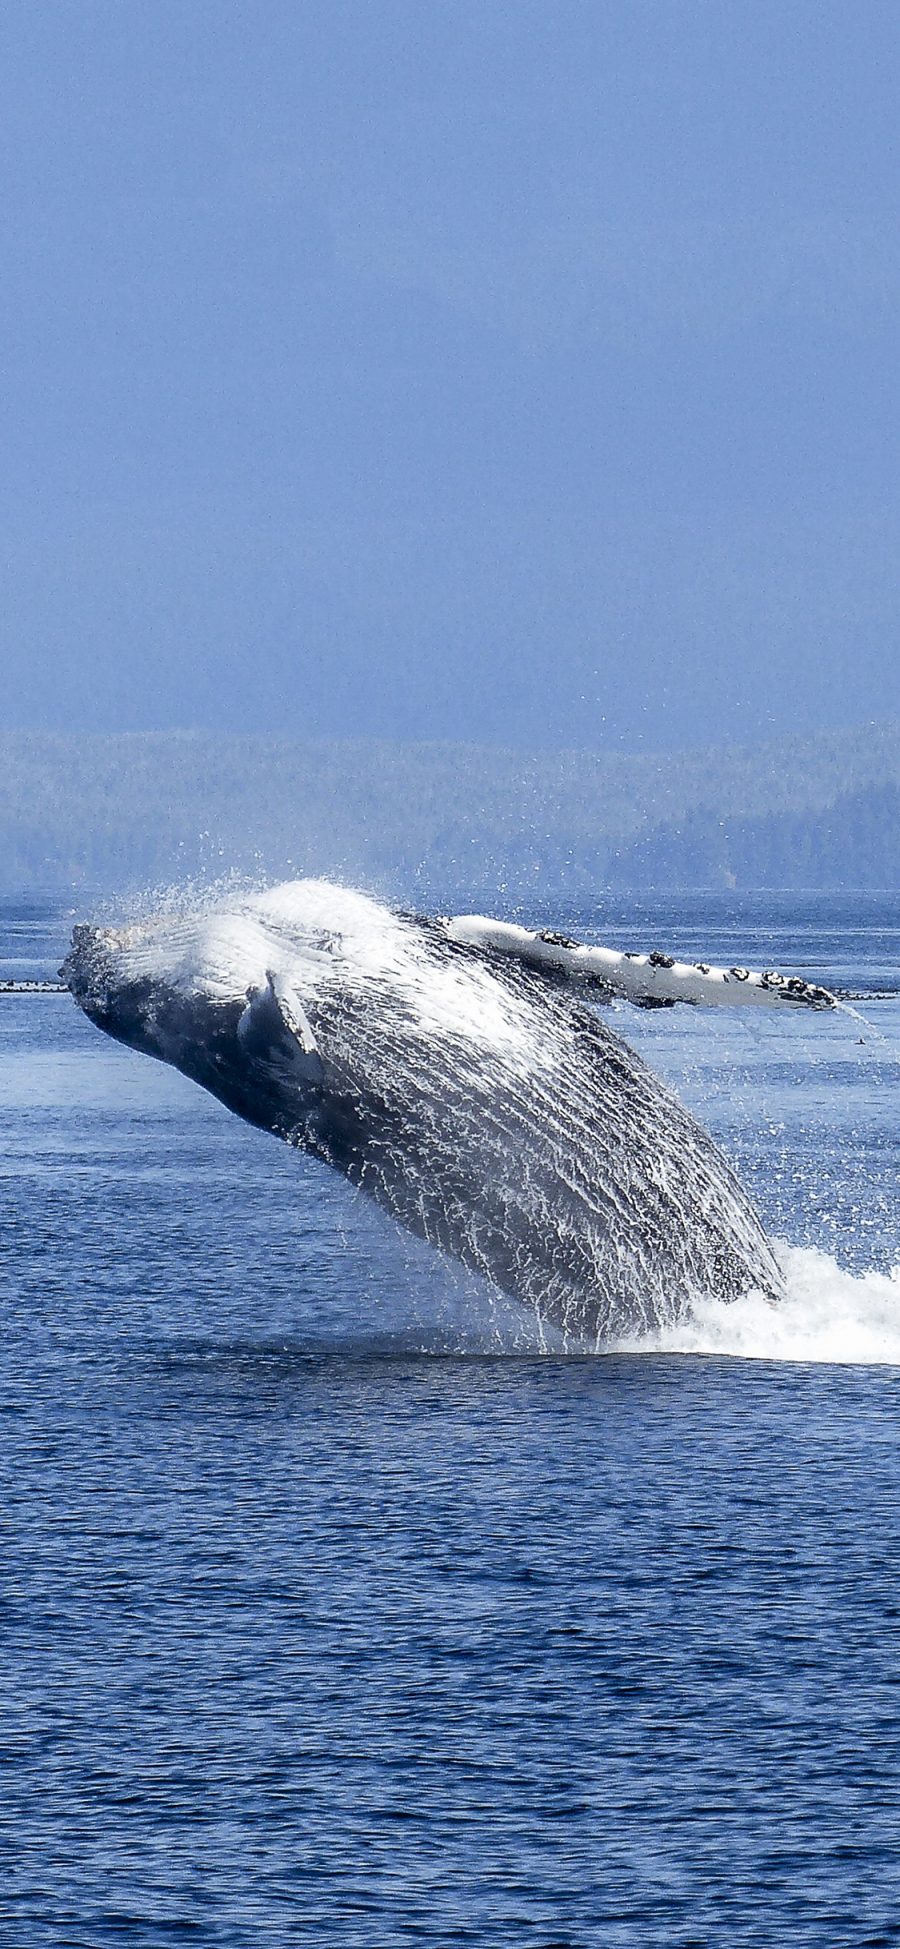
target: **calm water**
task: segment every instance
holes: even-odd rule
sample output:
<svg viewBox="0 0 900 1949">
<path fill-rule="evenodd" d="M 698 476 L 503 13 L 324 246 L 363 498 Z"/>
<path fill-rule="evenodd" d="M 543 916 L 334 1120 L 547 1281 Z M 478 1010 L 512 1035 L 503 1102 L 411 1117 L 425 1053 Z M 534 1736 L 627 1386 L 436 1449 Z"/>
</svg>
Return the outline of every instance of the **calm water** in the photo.
<svg viewBox="0 0 900 1949">
<path fill-rule="evenodd" d="M 339 1182 L 236 1120 L 174 1073 L 105 1042 L 63 997 L 0 997 L 2 1444 L 0 1942 L 18 1945 L 434 1945 L 653 1949 L 653 1945 L 888 1945 L 900 1940 L 900 1703 L 898 1681 L 900 1282 L 897 1087 L 900 1076 L 900 919 L 894 902 L 693 899 L 610 902 L 602 917 L 561 915 L 615 942 L 798 970 L 882 997 L 858 1004 L 865 1018 L 729 1018 L 684 1011 L 614 1017 L 714 1127 L 754 1189 L 772 1231 L 796 1246 L 784 1319 L 711 1317 L 696 1338 L 719 1354 L 643 1352 L 595 1358 L 537 1356 L 526 1323 L 383 1223 Z M 70 923 L 48 905 L 7 902 L 0 912 L 0 975 L 51 973 Z"/>
</svg>

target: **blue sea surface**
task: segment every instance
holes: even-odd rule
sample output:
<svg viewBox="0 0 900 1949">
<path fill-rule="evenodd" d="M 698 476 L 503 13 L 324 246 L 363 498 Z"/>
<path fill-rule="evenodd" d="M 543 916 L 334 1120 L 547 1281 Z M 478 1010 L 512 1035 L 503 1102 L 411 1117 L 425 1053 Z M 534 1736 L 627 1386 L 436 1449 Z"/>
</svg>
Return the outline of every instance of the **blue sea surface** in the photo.
<svg viewBox="0 0 900 1949">
<path fill-rule="evenodd" d="M 589 1356 L 540 1354 L 518 1312 L 401 1235 L 334 1176 L 238 1121 L 181 1077 L 100 1037 L 65 995 L 0 995 L 2 1677 L 0 1681 L 0 1943 L 32 1949 L 303 1944 L 359 1949 L 465 1944 L 499 1949 L 700 1949 L 700 1945 L 893 1945 L 900 1941 L 900 1465 L 900 1285 L 886 1276 L 900 1258 L 900 917 L 896 899 L 732 895 L 610 897 L 597 911 L 534 916 L 616 944 L 801 972 L 860 994 L 859 1016 L 616 1010 L 612 1019 L 708 1122 L 751 1186 L 771 1231 L 805 1253 L 806 1282 L 792 1298 L 797 1358 L 642 1352 Z M 0 903 L 0 978 L 53 974 L 72 920 L 58 901 Z"/>
</svg>

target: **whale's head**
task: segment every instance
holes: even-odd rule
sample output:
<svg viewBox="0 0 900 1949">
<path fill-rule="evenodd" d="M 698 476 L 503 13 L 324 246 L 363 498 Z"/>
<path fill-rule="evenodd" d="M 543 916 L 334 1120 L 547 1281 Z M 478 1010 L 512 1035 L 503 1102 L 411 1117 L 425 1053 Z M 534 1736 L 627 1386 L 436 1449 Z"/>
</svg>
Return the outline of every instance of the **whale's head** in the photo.
<svg viewBox="0 0 900 1949">
<path fill-rule="evenodd" d="M 338 978 L 347 987 L 349 973 L 359 985 L 391 956 L 385 924 L 397 920 L 371 899 L 320 882 L 299 882 L 216 909 L 157 915 L 119 927 L 78 924 L 60 974 L 85 1014 L 102 1030 L 132 1048 L 173 1065 L 245 1115 L 271 1126 L 289 1093 L 293 1111 L 321 1083 L 322 1067 L 313 1020 L 319 1017 Z"/>
</svg>

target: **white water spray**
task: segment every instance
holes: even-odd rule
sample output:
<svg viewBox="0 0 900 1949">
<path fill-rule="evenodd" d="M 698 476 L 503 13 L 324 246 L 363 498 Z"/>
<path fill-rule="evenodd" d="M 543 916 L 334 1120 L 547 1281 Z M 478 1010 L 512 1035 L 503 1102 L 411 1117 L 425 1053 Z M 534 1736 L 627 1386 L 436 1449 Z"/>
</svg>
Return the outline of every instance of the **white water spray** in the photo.
<svg viewBox="0 0 900 1949">
<path fill-rule="evenodd" d="M 793 1247 L 782 1243 L 777 1247 L 786 1282 L 785 1298 L 777 1305 L 754 1293 L 730 1303 L 713 1299 L 697 1300 L 691 1316 L 652 1335 L 619 1342 L 615 1351 L 646 1353 L 677 1353 L 784 1362 L 881 1365 L 900 1365 L 900 1263 L 886 1273 L 871 1271 L 856 1275 L 843 1269 L 832 1256 L 818 1249 Z"/>
</svg>

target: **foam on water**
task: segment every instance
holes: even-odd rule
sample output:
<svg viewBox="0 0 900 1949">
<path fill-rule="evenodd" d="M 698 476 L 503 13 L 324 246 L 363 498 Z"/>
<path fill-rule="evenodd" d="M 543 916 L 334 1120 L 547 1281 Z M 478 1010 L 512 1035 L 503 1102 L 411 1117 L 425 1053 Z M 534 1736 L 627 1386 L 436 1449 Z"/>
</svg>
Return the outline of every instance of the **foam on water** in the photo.
<svg viewBox="0 0 900 1949">
<path fill-rule="evenodd" d="M 818 1249 L 779 1244 L 778 1253 L 786 1278 L 786 1298 L 776 1304 L 755 1293 L 731 1302 L 713 1299 L 697 1300 L 690 1316 L 649 1336 L 618 1343 L 616 1351 L 709 1355 L 769 1361 L 900 1366 L 900 1265 L 895 1265 L 887 1274 L 872 1270 L 857 1276 L 843 1269 L 831 1255 Z"/>
</svg>

